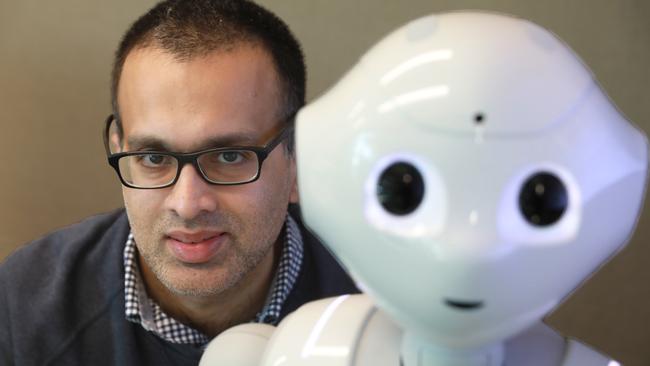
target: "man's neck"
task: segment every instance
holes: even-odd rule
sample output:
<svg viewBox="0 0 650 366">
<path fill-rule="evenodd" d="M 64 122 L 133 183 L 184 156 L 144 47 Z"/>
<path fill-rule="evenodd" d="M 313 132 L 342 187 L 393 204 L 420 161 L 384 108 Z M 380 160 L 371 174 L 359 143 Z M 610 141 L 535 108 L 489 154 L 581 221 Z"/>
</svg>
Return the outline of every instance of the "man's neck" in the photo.
<svg viewBox="0 0 650 366">
<path fill-rule="evenodd" d="M 263 308 L 273 279 L 281 249 L 281 243 L 276 243 L 256 267 L 242 278 L 237 284 L 221 293 L 209 296 L 187 296 L 174 293 L 162 284 L 142 259 L 142 256 L 137 256 L 148 296 L 154 300 L 166 314 L 185 324 L 197 329 L 210 338 L 235 325 L 248 322 Z"/>
</svg>

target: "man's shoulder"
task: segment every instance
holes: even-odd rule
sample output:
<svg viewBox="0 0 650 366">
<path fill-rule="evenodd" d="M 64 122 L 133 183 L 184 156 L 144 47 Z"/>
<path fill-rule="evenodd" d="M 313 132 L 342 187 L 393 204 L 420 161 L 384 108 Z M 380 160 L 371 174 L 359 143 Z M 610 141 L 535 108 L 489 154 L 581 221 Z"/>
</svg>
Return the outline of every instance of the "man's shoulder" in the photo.
<svg viewBox="0 0 650 366">
<path fill-rule="evenodd" d="M 122 253 L 129 230 L 125 212 L 121 210 L 88 218 L 78 223 L 56 231 L 21 247 L 9 256 L 0 266 L 0 323 L 4 323 L 0 335 L 0 353 L 4 352 L 17 360 L 38 364 L 62 353 L 83 332 L 88 333 L 99 322 L 109 322 L 114 309 L 120 308 L 121 295 L 123 291 L 123 274 Z M 35 353 L 29 350 L 37 345 L 41 351 Z"/>
<path fill-rule="evenodd" d="M 125 241 L 129 231 L 127 218 L 124 209 L 114 211 L 89 217 L 79 222 L 52 232 L 20 247 L 5 259 L 0 266 L 0 274 L 28 271 L 38 268 L 40 272 L 51 265 L 58 267 L 67 262 L 73 262 L 88 256 L 93 257 L 94 253 L 109 249 L 101 245 L 120 240 Z"/>
<path fill-rule="evenodd" d="M 90 217 L 80 222 L 53 232 L 21 247 L 6 258 L 0 266 L 0 281 L 5 292 L 17 300 L 26 297 L 36 300 L 40 297 L 51 299 L 60 299 L 73 294 L 87 286 L 105 285 L 98 283 L 111 277 L 119 278 L 118 274 L 123 270 L 121 263 L 121 252 L 129 231 L 128 222 L 124 209 Z"/>
</svg>

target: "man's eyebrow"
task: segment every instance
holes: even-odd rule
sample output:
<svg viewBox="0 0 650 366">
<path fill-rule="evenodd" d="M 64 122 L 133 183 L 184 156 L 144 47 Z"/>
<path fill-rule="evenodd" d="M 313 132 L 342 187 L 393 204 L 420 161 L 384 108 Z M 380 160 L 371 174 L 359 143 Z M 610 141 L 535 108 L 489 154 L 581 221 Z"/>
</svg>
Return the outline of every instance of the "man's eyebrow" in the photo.
<svg viewBox="0 0 650 366">
<path fill-rule="evenodd" d="M 170 146 L 166 142 L 161 139 L 149 136 L 131 136 L 126 139 L 127 145 L 129 151 L 149 150 L 162 151 L 172 151 Z"/>
<path fill-rule="evenodd" d="M 259 146 L 259 138 L 251 134 L 239 133 L 216 137 L 206 138 L 191 147 L 191 151 L 198 151 L 213 148 L 243 146 Z M 180 151 L 167 141 L 153 136 L 129 136 L 126 140 L 129 151 L 140 151 L 144 150 L 161 151 L 165 151 L 169 152 Z"/>
</svg>

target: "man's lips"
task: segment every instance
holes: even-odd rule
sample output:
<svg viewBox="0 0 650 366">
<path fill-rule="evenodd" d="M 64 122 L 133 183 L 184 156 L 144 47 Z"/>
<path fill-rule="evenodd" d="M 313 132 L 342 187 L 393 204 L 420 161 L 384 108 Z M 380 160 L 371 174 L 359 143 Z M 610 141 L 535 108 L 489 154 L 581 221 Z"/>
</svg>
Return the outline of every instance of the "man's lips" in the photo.
<svg viewBox="0 0 650 366">
<path fill-rule="evenodd" d="M 211 260 L 217 253 L 224 243 L 227 235 L 223 232 L 213 231 L 187 232 L 183 231 L 173 231 L 166 234 L 166 241 L 168 246 L 176 258 L 182 262 L 196 264 L 205 263 Z"/>
</svg>

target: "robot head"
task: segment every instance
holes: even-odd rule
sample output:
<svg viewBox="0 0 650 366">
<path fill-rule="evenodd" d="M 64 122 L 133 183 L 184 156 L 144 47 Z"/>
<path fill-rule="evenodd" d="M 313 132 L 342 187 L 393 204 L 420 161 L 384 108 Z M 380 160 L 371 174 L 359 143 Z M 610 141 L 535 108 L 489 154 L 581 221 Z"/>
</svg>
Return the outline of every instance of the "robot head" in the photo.
<svg viewBox="0 0 650 366">
<path fill-rule="evenodd" d="M 395 31 L 373 47 L 337 85 L 299 113 L 297 124 L 297 152 L 301 203 L 306 223 L 324 240 L 358 282 L 405 329 L 438 344 L 453 347 L 473 347 L 509 338 L 541 318 L 626 243 L 640 210 L 646 176 L 647 148 L 645 136 L 622 117 L 578 58 L 551 33 L 527 21 L 497 14 L 458 12 L 421 18 Z"/>
</svg>

